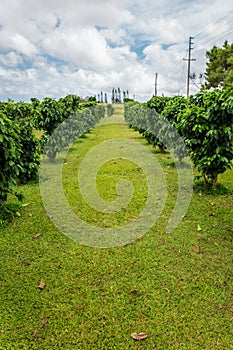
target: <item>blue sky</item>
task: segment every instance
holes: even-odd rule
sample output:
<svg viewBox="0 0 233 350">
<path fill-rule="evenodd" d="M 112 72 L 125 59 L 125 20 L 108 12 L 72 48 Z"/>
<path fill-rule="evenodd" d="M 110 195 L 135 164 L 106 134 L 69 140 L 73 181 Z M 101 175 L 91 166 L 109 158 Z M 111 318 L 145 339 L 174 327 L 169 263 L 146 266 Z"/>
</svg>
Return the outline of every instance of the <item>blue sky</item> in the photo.
<svg viewBox="0 0 233 350">
<path fill-rule="evenodd" d="M 140 101 L 148 100 L 154 93 L 154 75 L 158 72 L 158 94 L 163 95 L 185 94 L 187 74 L 187 62 L 182 59 L 187 57 L 189 35 L 194 37 L 192 54 L 196 61 L 192 63 L 191 72 L 198 75 L 204 72 L 206 63 L 205 52 L 214 45 L 221 46 L 225 40 L 232 42 L 233 36 L 233 9 L 229 0 L 196 1 L 180 0 L 88 0 L 39 0 L 10 0 L 0 3 L 0 101 L 9 99 L 29 101 L 31 97 L 43 98 L 47 96 L 58 98 L 73 92 L 83 97 L 98 94 L 101 90 L 110 94 L 112 87 L 119 87 L 123 90 L 129 90 L 130 96 L 134 96 Z M 191 93 L 195 93 L 200 85 L 198 78 L 191 87 Z"/>
</svg>

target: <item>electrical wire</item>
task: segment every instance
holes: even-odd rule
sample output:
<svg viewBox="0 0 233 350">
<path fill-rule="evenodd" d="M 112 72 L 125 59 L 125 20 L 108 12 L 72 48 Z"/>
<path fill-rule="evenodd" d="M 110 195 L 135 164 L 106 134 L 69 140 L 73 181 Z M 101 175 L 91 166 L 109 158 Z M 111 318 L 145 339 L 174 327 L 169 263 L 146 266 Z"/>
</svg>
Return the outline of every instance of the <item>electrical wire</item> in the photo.
<svg viewBox="0 0 233 350">
<path fill-rule="evenodd" d="M 195 70 L 200 70 L 202 75 L 205 70 L 206 63 L 206 59 L 205 55 L 207 50 L 212 46 L 220 44 L 221 40 L 228 40 L 228 41 L 233 39 L 233 35 L 231 35 L 233 31 L 232 27 L 233 19 L 229 17 L 233 15 L 233 10 L 222 17 L 206 26 L 199 32 L 194 35 L 193 52 L 193 56 L 196 60 L 194 64 Z M 176 69 L 182 62 L 184 63 L 183 58 L 187 57 L 188 49 L 186 49 L 180 54 L 179 54 L 181 58 L 176 60 L 166 67 L 162 68 L 159 72 L 159 75 L 165 77 L 167 81 L 172 74 L 173 77 L 175 73 L 181 83 L 185 80 L 185 64 L 183 64 L 181 69 L 177 73 Z M 199 91 L 200 87 L 194 80 L 191 84 L 190 88 L 196 87 Z M 158 85 L 158 91 L 162 92 L 166 92 L 166 87 Z M 186 86 L 178 89 L 180 93 L 182 92 L 186 93 Z M 211 28 L 215 27 L 218 23 L 222 24 L 215 29 L 210 31 Z M 180 48 L 187 44 L 185 43 L 181 43 Z"/>
<path fill-rule="evenodd" d="M 204 41 L 206 37 L 207 39 L 209 35 L 210 36 L 213 37 L 213 33 L 218 32 L 224 27 L 225 27 L 231 23 L 232 21 L 233 23 L 233 18 L 232 20 L 224 24 L 223 26 L 219 27 L 215 30 L 210 33 L 203 38 L 199 38 L 201 39 L 195 41 L 197 45 L 198 44 L 199 44 Z M 222 32 L 217 35 L 220 35 L 225 32 Z"/>
<path fill-rule="evenodd" d="M 225 15 L 213 23 L 208 24 L 206 27 L 205 27 L 199 32 L 195 34 L 195 37 L 198 38 L 198 36 L 199 36 L 211 26 L 215 25 L 223 20 L 232 14 L 233 14 L 233 10 L 229 12 Z M 198 39 L 201 40 L 205 38 L 205 37 L 206 36 L 202 37 L 200 38 L 202 39 Z M 197 38 L 196 42 L 198 42 L 198 40 Z"/>
<path fill-rule="evenodd" d="M 193 51 L 196 62 L 194 66 L 197 66 L 194 68 L 201 70 L 202 74 L 205 69 L 206 64 L 206 60 L 207 59 L 203 60 L 203 55 L 211 45 L 215 45 L 219 43 L 221 41 L 219 40 L 228 39 L 232 39 L 233 35 L 231 35 L 233 31 L 232 27 L 220 32 L 218 31 L 227 26 L 229 26 L 229 24 L 233 22 L 233 19 L 230 20 L 226 22 L 215 30 L 210 33 L 207 35 L 201 36 L 204 32 L 204 31 L 222 21 L 228 17 L 232 15 L 233 11 L 231 11 L 231 12 L 221 18 L 215 22 L 210 24 L 207 26 L 201 31 L 194 36 L 194 38 L 198 37 L 199 35 L 199 40 L 194 40 L 194 44 Z M 192 84 L 198 88 L 198 91 L 200 87 L 194 82 Z M 200 60 L 205 61 L 201 64 L 198 64 L 199 59 Z M 195 49 L 196 47 L 200 47 L 200 49 L 196 50 Z M 213 36 L 214 33 L 218 33 L 218 34 Z M 205 62 L 205 67 L 204 65 Z"/>
</svg>

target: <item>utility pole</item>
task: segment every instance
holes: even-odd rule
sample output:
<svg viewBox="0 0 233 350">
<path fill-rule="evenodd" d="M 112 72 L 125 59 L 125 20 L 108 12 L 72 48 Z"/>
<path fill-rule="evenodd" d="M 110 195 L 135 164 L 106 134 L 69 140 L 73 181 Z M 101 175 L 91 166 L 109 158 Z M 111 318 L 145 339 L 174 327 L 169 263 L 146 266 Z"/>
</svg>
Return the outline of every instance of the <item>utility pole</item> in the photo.
<svg viewBox="0 0 233 350">
<path fill-rule="evenodd" d="M 193 49 L 192 46 L 193 42 L 192 44 L 192 39 L 194 39 L 193 37 L 189 37 L 189 44 L 188 59 L 184 59 L 182 60 L 188 61 L 188 65 L 187 82 L 187 98 L 189 97 L 189 93 L 190 79 L 190 73 L 191 61 L 195 61 L 197 59 L 192 59 L 191 56 L 191 50 Z"/>
<path fill-rule="evenodd" d="M 158 77 L 158 73 L 155 73 L 155 87 L 154 96 L 157 96 L 157 85 Z"/>
</svg>

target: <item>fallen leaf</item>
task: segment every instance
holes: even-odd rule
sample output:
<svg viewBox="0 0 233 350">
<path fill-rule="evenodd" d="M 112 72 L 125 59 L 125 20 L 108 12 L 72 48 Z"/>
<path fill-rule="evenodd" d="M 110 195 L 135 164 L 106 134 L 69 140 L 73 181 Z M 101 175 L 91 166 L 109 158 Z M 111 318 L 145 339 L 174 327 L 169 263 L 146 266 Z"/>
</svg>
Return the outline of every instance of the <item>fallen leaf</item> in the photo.
<svg viewBox="0 0 233 350">
<path fill-rule="evenodd" d="M 34 337 L 39 337 L 40 331 L 40 329 L 36 329 L 33 334 Z"/>
<path fill-rule="evenodd" d="M 200 247 L 198 245 L 194 245 L 193 247 L 193 251 L 198 254 L 200 253 Z"/>
<path fill-rule="evenodd" d="M 45 328 L 48 322 L 48 320 L 45 316 L 42 320 L 42 327 Z"/>
<path fill-rule="evenodd" d="M 133 339 L 138 340 L 142 340 L 147 338 L 148 336 L 146 333 L 142 332 L 140 333 L 132 333 L 131 336 Z"/>
<path fill-rule="evenodd" d="M 45 282 L 43 281 L 42 280 L 38 286 L 39 289 L 44 289 L 45 285 Z"/>
<path fill-rule="evenodd" d="M 33 238 L 37 238 L 41 236 L 41 233 L 39 232 L 35 234 L 34 233 Z"/>
<path fill-rule="evenodd" d="M 170 293 L 169 287 L 168 289 L 166 286 L 165 290 L 169 293 Z"/>
<path fill-rule="evenodd" d="M 33 334 L 35 338 L 36 337 L 39 337 L 41 332 L 43 328 L 45 328 L 48 322 L 48 320 L 45 316 L 42 320 L 42 324 L 40 328 L 36 329 Z"/>
<path fill-rule="evenodd" d="M 22 259 L 24 260 L 21 261 L 23 265 L 27 266 L 31 264 L 26 260 Z"/>
<path fill-rule="evenodd" d="M 140 290 L 138 290 L 134 289 L 130 291 L 131 294 L 135 294 L 140 293 Z"/>
<path fill-rule="evenodd" d="M 202 230 L 199 224 L 197 226 L 197 231 L 201 231 Z"/>
</svg>

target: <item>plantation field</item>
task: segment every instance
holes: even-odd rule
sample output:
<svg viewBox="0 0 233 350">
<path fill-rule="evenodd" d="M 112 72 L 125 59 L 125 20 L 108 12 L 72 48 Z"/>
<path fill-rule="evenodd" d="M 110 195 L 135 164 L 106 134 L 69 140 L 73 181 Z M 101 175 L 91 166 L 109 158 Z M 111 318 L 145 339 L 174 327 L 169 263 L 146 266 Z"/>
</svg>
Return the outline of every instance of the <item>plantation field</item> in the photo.
<svg viewBox="0 0 233 350">
<path fill-rule="evenodd" d="M 136 131 L 129 129 L 123 118 L 122 105 L 116 106 L 113 117 L 106 117 L 84 137 L 79 139 L 68 152 L 63 170 L 63 188 L 69 204 L 77 215 L 87 222 L 104 228 L 122 226 L 138 216 L 144 205 L 147 195 L 147 182 L 142 170 L 133 162 L 121 158 L 108 161 L 99 170 L 96 181 L 96 186 L 102 198 L 111 202 L 117 198 L 116 185 L 120 179 L 129 179 L 135 188 L 130 205 L 115 213 L 99 212 L 84 202 L 77 180 L 78 170 L 86 154 L 102 142 L 114 139 L 126 139 L 140 143 L 162 166 L 166 182 L 166 203 L 158 220 L 144 236 L 125 246 L 103 249 L 82 245 L 70 239 L 56 228 L 45 211 L 40 194 L 39 186 L 36 181 L 19 187 L 24 195 L 24 205 L 13 222 L 6 226 L 0 226 L 0 247 L 1 253 L 0 274 L 1 282 L 0 350 L 39 349 L 102 349 L 107 350 L 148 349 L 201 349 L 233 349 L 233 227 L 232 223 L 233 209 L 233 170 L 228 170 L 218 178 L 220 185 L 208 193 L 202 186 L 196 184 L 188 210 L 179 226 L 172 232 L 166 234 L 166 225 L 175 203 L 177 192 L 177 174 L 171 154 L 158 152 Z M 130 335 L 135 332 L 145 332 L 148 336 L 143 340 L 134 340 Z M 59 159 L 59 154 L 53 164 L 55 172 Z M 51 196 L 55 196 L 55 190 L 51 187 Z"/>
</svg>

